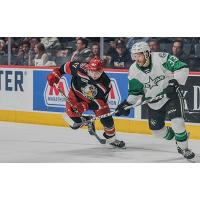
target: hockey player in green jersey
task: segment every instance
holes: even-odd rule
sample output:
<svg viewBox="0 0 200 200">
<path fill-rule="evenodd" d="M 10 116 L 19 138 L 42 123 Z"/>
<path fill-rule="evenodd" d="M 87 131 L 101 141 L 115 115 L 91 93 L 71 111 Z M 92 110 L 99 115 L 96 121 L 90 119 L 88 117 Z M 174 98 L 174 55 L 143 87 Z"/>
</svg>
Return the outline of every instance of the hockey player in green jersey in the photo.
<svg viewBox="0 0 200 200">
<path fill-rule="evenodd" d="M 185 85 L 189 72 L 189 70 L 184 62 L 182 62 L 177 58 L 167 53 L 161 52 L 150 52 L 150 48 L 146 42 L 139 42 L 134 44 L 131 50 L 132 59 L 136 61 L 131 65 L 129 70 L 128 79 L 128 99 L 119 104 L 116 110 L 117 112 L 116 116 L 125 115 L 129 115 L 130 110 L 124 109 L 128 106 L 135 104 L 143 99 L 153 98 L 162 94 L 165 94 L 162 99 L 158 100 L 152 102 L 147 104 L 148 110 L 148 115 L 149 127 L 152 131 L 152 134 L 158 137 L 170 140 L 175 137 L 178 152 L 188 159 L 192 159 L 195 155 L 188 147 L 188 133 L 186 132 L 184 119 L 183 115 L 184 113 L 183 100 L 180 90 L 179 85 Z M 171 121 L 171 127 L 165 126 L 165 119 L 167 114 Z"/>
</svg>

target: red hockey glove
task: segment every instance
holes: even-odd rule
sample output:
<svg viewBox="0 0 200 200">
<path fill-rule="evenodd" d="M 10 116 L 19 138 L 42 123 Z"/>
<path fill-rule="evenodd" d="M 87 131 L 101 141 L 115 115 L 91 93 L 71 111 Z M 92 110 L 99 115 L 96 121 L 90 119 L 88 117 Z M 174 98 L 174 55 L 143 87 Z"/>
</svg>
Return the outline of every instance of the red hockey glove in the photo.
<svg viewBox="0 0 200 200">
<path fill-rule="evenodd" d="M 60 73 L 59 69 L 55 68 L 57 69 L 54 69 L 52 73 L 47 76 L 47 79 L 50 86 L 54 86 L 53 85 L 58 83 L 61 77 L 61 73 Z"/>
<path fill-rule="evenodd" d="M 74 105 L 73 104 L 73 109 L 79 111 L 77 112 L 82 113 L 88 110 L 88 104 L 85 102 L 80 102 L 78 103 Z"/>
</svg>

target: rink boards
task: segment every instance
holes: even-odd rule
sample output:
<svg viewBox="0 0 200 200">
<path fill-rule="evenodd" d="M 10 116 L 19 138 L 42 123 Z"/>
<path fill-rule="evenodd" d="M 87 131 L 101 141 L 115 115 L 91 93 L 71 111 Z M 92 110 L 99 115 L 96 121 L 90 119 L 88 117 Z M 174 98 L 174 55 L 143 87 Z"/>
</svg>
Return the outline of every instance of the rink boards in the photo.
<svg viewBox="0 0 200 200">
<path fill-rule="evenodd" d="M 51 125 L 60 126 L 67 126 L 63 119 L 62 115 L 65 111 L 65 98 L 54 88 L 49 87 L 47 83 L 47 76 L 53 68 L 51 67 L 40 67 L 8 66 L 0 66 L 0 121 L 6 121 L 30 123 Z M 200 118 L 199 116 L 200 110 L 200 73 L 194 73 L 190 75 L 187 86 L 191 88 L 186 88 L 185 95 L 185 100 L 187 115 L 187 130 L 191 132 L 191 138 L 200 139 L 200 126 L 199 122 Z M 145 108 L 138 107 L 131 110 L 131 114 L 127 117 L 115 117 L 116 129 L 121 132 L 127 132 L 132 133 L 137 132 L 146 134 L 150 134 L 147 121 L 144 116 L 146 112 Z M 111 79 L 112 87 L 108 100 L 111 110 L 114 110 L 120 102 L 127 98 L 127 87 L 128 83 L 127 76 L 127 70 L 111 70 L 107 69 L 106 72 Z M 67 95 L 69 90 L 71 77 L 66 74 L 58 84 Z M 97 129 L 102 129 L 101 125 L 98 120 L 96 123 Z"/>
</svg>

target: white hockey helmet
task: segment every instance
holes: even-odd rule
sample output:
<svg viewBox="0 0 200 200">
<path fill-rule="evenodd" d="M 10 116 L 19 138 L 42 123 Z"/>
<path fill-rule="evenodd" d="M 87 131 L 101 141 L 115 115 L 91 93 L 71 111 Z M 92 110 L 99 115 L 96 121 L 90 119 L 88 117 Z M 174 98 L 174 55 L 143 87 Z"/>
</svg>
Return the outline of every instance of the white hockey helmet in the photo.
<svg viewBox="0 0 200 200">
<path fill-rule="evenodd" d="M 150 48 L 148 44 L 149 43 L 143 42 L 138 42 L 134 44 L 131 49 L 131 55 L 132 59 L 134 59 L 133 56 L 133 54 L 138 53 L 144 53 L 146 59 L 147 58 L 150 56 Z"/>
<path fill-rule="evenodd" d="M 131 53 L 139 53 L 149 51 L 150 53 L 150 48 L 148 44 L 149 43 L 143 42 L 138 42 L 136 43 L 132 46 Z"/>
</svg>

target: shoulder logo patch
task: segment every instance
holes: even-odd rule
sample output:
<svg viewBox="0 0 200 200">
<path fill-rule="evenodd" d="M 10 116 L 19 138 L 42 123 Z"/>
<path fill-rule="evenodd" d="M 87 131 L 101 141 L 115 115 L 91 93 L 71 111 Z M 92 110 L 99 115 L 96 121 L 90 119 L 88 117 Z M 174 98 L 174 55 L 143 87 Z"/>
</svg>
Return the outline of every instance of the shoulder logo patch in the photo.
<svg viewBox="0 0 200 200">
<path fill-rule="evenodd" d="M 160 52 L 159 55 L 159 57 L 163 58 L 167 56 L 167 53 L 163 52 Z"/>
<path fill-rule="evenodd" d="M 78 62 L 74 62 L 72 65 L 72 67 L 77 68 L 78 65 L 79 67 L 79 63 Z"/>
</svg>

